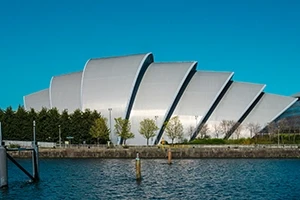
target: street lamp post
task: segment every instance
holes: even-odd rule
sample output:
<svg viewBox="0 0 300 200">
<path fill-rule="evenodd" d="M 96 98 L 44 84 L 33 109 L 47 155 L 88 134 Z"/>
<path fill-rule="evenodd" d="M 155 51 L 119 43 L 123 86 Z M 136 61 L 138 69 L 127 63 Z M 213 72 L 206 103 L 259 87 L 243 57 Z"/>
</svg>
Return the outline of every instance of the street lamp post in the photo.
<svg viewBox="0 0 300 200">
<path fill-rule="evenodd" d="M 112 124 L 111 116 L 112 108 L 108 108 L 109 113 L 109 117 L 110 131 L 110 139 L 112 143 L 112 127 L 111 122 Z"/>
<path fill-rule="evenodd" d="M 59 131 L 59 146 L 61 149 L 61 127 L 62 126 L 58 125 Z"/>
</svg>

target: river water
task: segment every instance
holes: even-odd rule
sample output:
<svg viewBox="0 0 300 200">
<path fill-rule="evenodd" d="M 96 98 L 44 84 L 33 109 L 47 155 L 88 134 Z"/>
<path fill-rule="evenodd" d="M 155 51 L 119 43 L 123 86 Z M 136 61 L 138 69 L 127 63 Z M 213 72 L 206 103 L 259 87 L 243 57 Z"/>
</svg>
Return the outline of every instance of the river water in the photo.
<svg viewBox="0 0 300 200">
<path fill-rule="evenodd" d="M 253 199 L 300 199 L 300 160 L 296 159 L 193 159 L 173 160 L 173 165 L 167 165 L 167 160 L 152 159 L 142 160 L 142 181 L 138 183 L 135 179 L 135 160 L 125 159 L 40 159 L 40 171 L 41 181 L 37 183 L 29 183 L 27 176 L 16 167 L 9 160 L 9 188 L 5 189 L 0 189 L 0 199 L 44 199 L 152 199 Z M 27 169 L 31 171 L 31 161 L 28 159 L 22 159 L 17 161 Z"/>
</svg>

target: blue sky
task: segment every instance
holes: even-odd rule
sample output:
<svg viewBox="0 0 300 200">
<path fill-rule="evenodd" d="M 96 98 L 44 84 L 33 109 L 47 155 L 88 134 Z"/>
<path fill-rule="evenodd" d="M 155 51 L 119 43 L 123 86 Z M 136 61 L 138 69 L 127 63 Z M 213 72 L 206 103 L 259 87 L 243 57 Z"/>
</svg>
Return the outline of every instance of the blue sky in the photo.
<svg viewBox="0 0 300 200">
<path fill-rule="evenodd" d="M 233 80 L 267 84 L 266 92 L 289 95 L 300 91 L 299 83 L 300 67 L 300 1 L 236 0 L 179 1 L 157 0 L 148 1 L 136 0 L 119 1 L 113 0 L 106 1 L 96 0 L 75 1 L 59 0 L 1 0 L 0 5 L 0 67 L 1 71 L 0 86 L 0 108 L 4 109 L 9 106 L 16 108 L 19 104 L 23 105 L 23 96 L 49 87 L 50 80 L 53 75 L 58 75 L 82 70 L 86 61 L 90 58 L 150 52 L 154 53 L 155 61 L 198 61 L 198 70 L 231 71 L 236 72 Z"/>
</svg>

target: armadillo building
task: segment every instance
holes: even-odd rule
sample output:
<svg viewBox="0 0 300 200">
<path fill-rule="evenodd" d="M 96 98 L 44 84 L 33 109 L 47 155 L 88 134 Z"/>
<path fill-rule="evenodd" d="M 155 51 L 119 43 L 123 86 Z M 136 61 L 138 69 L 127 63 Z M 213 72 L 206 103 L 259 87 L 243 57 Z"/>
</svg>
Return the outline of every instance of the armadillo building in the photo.
<svg viewBox="0 0 300 200">
<path fill-rule="evenodd" d="M 77 109 L 83 110 L 87 109 L 96 110 L 109 120 L 110 127 L 114 127 L 114 118 L 122 117 L 130 120 L 132 127 L 131 131 L 135 134 L 135 138 L 127 141 L 128 144 L 145 145 L 145 140 L 138 132 L 140 122 L 146 118 L 154 119 L 159 129 L 156 136 L 150 143 L 155 144 L 160 142 L 162 138 L 167 139 L 164 132 L 164 123 L 174 116 L 178 116 L 184 128 L 186 138 L 194 139 L 204 126 L 208 129 L 207 134 L 211 137 L 233 137 L 234 129 L 250 123 L 258 123 L 262 128 L 279 117 L 297 101 L 296 97 L 283 96 L 264 92 L 266 85 L 253 83 L 239 82 L 233 80 L 234 73 L 196 70 L 198 62 L 154 62 L 154 57 L 152 53 L 142 54 L 114 57 L 91 59 L 87 61 L 82 71 L 65 75 L 53 76 L 50 82 L 49 88 L 24 96 L 24 105 L 27 110 L 33 108 L 39 111 L 42 107 L 51 108 L 57 107 L 60 111 L 66 109 L 71 112 Z M 216 134 L 213 128 L 223 120 L 233 121 L 237 124 L 225 133 Z M 243 128 L 240 133 L 241 137 L 250 137 L 250 132 Z M 113 133 L 112 140 L 115 144 L 120 141 Z"/>
</svg>

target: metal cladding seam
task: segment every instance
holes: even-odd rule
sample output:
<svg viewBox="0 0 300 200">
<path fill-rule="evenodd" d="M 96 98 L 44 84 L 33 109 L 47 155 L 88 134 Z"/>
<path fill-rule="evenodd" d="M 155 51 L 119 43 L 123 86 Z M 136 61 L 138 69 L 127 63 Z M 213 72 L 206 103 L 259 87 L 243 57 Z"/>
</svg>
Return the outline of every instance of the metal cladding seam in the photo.
<svg viewBox="0 0 300 200">
<path fill-rule="evenodd" d="M 130 140 L 130 144 L 141 144 L 145 141 L 143 137 L 138 133 L 140 122 L 146 118 L 153 119 L 155 120 L 158 127 L 162 127 L 166 117 L 181 87 L 181 86 L 191 70 L 194 66 L 194 62 L 170 62 L 168 63 L 152 63 L 148 68 L 144 76 L 140 86 L 137 92 L 136 98 L 131 111 L 130 120 L 132 127 L 132 132 L 135 133 L 135 139 Z M 150 143 L 154 143 L 151 140 Z"/>
<path fill-rule="evenodd" d="M 197 125 L 201 123 L 218 97 L 228 81 L 230 80 L 233 74 L 232 72 L 223 72 L 201 71 L 197 71 L 190 81 L 185 90 L 171 117 L 178 116 L 184 127 L 184 131 L 186 135 L 186 138 L 191 139 L 196 131 Z"/>
</svg>

